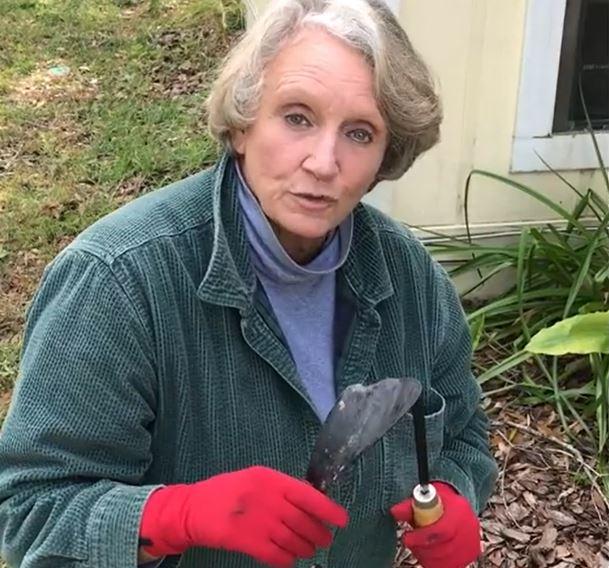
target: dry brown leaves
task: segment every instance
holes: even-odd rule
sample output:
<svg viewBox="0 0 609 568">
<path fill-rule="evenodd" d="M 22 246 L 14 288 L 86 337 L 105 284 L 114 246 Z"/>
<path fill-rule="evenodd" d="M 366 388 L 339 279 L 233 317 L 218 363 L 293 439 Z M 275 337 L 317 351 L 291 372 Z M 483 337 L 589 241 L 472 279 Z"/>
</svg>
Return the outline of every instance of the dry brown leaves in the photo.
<svg viewBox="0 0 609 568">
<path fill-rule="evenodd" d="M 225 32 L 216 20 L 209 19 L 192 28 L 164 30 L 153 39 L 153 44 L 162 52 L 162 58 L 152 71 L 152 90 L 163 97 L 173 99 L 180 96 L 205 91 L 215 76 L 217 59 L 228 51 L 236 42 L 238 34 Z M 193 58 L 191 53 L 194 48 L 197 52 L 197 57 Z"/>
<path fill-rule="evenodd" d="M 28 251 L 22 251 L 17 254 L 15 261 L 6 267 L 5 271 L 0 272 L 0 296 L 2 300 L 0 307 L 0 340 L 10 340 L 20 334 L 24 321 L 24 314 L 26 305 L 32 294 L 46 262 L 40 255 L 38 250 L 34 249 Z"/>
<path fill-rule="evenodd" d="M 500 475 L 495 492 L 482 516 L 485 552 L 476 566 L 483 568 L 574 568 L 609 568 L 609 505 L 598 485 L 598 476 L 587 459 L 561 436 L 555 415 L 550 409 L 507 408 L 502 401 L 497 401 L 489 412 L 493 419 L 491 439 L 495 457 L 500 468 Z M 396 568 L 414 567 L 418 565 L 406 550 L 401 550 L 396 561 Z"/>
</svg>

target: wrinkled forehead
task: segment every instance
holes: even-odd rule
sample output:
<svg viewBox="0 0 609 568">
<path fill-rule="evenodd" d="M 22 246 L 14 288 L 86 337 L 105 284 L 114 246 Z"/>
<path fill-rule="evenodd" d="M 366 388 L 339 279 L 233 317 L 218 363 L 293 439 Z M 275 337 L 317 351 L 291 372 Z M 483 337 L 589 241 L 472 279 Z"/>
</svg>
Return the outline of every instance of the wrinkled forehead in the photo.
<svg viewBox="0 0 609 568">
<path fill-rule="evenodd" d="M 380 115 L 376 94 L 374 70 L 362 53 L 343 41 L 320 29 L 304 29 L 299 31 L 295 37 L 285 41 L 272 61 L 266 66 L 263 79 L 264 83 L 263 96 L 274 99 L 295 96 L 309 98 L 319 97 L 327 101 L 348 103 L 364 114 Z"/>
<path fill-rule="evenodd" d="M 324 61 L 336 72 L 340 72 L 344 63 L 349 64 L 349 70 L 364 74 L 374 83 L 374 66 L 371 60 L 361 51 L 342 39 L 319 27 L 311 26 L 306 26 L 296 30 L 292 36 L 286 38 L 278 45 L 274 56 L 265 67 L 265 71 L 279 66 L 304 64 L 309 61 Z"/>
</svg>

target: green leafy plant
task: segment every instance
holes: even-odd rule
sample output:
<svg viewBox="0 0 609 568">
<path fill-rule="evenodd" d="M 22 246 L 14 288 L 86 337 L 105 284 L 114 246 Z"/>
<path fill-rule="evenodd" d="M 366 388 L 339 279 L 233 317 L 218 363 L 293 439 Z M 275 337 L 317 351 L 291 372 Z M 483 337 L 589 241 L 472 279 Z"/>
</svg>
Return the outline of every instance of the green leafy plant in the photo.
<svg viewBox="0 0 609 568">
<path fill-rule="evenodd" d="M 565 431 L 577 438 L 580 444 L 600 457 L 607 446 L 607 422 L 609 418 L 607 386 L 609 359 L 602 347 L 598 352 L 571 350 L 574 343 L 566 341 L 559 350 L 536 350 L 535 346 L 570 327 L 583 333 L 592 321 L 602 328 L 596 316 L 575 321 L 569 318 L 609 310 L 609 180 L 594 133 L 588 121 L 591 140 L 596 152 L 603 183 L 602 193 L 592 188 L 577 188 L 544 161 L 547 168 L 576 195 L 575 204 L 570 210 L 532 187 L 489 171 L 473 170 L 468 177 L 465 190 L 466 239 L 437 234 L 441 238 L 428 245 L 433 254 L 458 261 L 449 272 L 454 277 L 477 274 L 476 282 L 461 294 L 466 302 L 479 287 L 500 276 L 513 284 L 485 304 L 476 303 L 467 313 L 476 349 L 485 355 L 479 369 L 480 382 L 499 386 L 497 390 L 514 390 L 523 396 L 526 403 L 549 403 L 555 406 Z M 469 212 L 472 182 L 476 177 L 500 183 L 508 189 L 525 194 L 548 208 L 557 221 L 523 229 L 515 243 L 493 245 L 472 241 L 469 229 Z M 551 332 L 543 331 L 557 322 L 563 322 Z M 609 334 L 609 327 L 605 326 L 605 339 Z M 559 359 L 566 351 L 571 355 Z M 588 337 L 592 350 L 593 339 Z"/>
<path fill-rule="evenodd" d="M 562 320 L 550 327 L 542 330 L 533 336 L 525 348 L 530 353 L 559 356 L 571 354 L 588 355 L 589 359 L 591 375 L 596 379 L 594 385 L 594 399 L 585 410 L 586 414 L 583 418 L 596 417 L 598 436 L 597 448 L 599 456 L 603 456 L 609 440 L 609 355 L 609 311 L 578 315 Z"/>
</svg>

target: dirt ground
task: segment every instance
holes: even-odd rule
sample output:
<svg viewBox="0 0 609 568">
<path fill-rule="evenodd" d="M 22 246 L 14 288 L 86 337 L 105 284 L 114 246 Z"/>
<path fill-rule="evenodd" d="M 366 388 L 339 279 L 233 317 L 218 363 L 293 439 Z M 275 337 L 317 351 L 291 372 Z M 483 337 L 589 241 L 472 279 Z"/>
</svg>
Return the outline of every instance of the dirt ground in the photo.
<svg viewBox="0 0 609 568">
<path fill-rule="evenodd" d="M 481 568 L 609 568 L 609 502 L 600 489 L 598 476 L 590 464 L 594 463 L 559 434 L 558 419 L 550 408 L 517 408 L 508 400 L 495 400 L 488 405 L 492 420 L 491 441 L 500 472 L 496 490 L 482 516 L 485 551 L 477 565 Z M 396 568 L 414 567 L 419 566 L 406 550 L 401 550 L 396 560 Z"/>
</svg>

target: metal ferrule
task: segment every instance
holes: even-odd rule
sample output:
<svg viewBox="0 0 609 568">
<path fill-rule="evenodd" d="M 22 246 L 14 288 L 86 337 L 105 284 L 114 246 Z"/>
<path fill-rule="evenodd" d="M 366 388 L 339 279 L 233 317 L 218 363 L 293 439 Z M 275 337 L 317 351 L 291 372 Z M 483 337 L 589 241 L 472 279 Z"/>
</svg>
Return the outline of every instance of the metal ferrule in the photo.
<svg viewBox="0 0 609 568">
<path fill-rule="evenodd" d="M 437 503 L 437 492 L 435 488 L 432 484 L 428 484 L 422 485 L 420 484 L 414 487 L 413 493 L 413 497 L 416 503 L 419 508 L 430 508 L 434 507 Z"/>
</svg>

